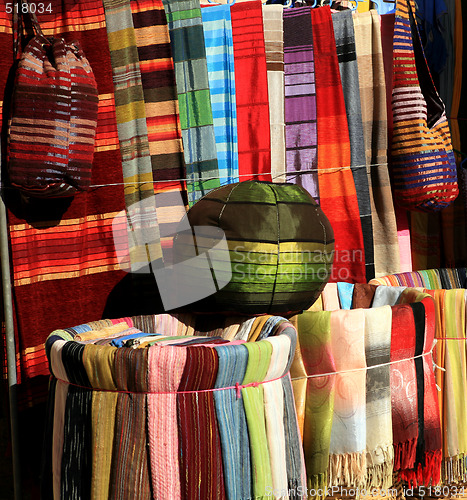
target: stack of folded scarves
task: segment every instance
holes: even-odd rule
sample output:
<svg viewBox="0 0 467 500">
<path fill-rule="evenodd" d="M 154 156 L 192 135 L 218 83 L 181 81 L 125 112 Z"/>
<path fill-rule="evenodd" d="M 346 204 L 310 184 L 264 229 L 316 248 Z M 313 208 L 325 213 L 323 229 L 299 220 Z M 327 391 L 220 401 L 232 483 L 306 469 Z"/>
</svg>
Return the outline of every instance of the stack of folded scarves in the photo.
<svg viewBox="0 0 467 500">
<path fill-rule="evenodd" d="M 47 339 L 46 346 L 52 376 L 49 395 L 47 436 L 43 464 L 43 493 L 49 498 L 200 499 L 288 497 L 290 491 L 303 492 L 306 484 L 305 469 L 289 371 L 296 345 L 296 331 L 286 319 L 274 316 L 243 319 L 227 318 L 214 325 L 196 323 L 194 315 L 162 315 L 99 321 L 53 332 Z M 153 328 L 140 331 L 142 325 Z"/>
</svg>

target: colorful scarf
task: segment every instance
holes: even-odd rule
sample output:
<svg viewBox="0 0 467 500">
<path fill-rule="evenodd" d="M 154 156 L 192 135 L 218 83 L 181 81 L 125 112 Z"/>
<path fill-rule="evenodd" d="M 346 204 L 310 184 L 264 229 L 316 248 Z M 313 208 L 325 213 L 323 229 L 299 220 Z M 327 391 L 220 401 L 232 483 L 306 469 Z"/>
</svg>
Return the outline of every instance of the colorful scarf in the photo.
<svg viewBox="0 0 467 500">
<path fill-rule="evenodd" d="M 190 206 L 205 194 L 220 185 L 216 149 L 207 67 L 204 37 L 199 0 L 162 0 L 166 15 L 169 29 L 176 79 L 187 179 L 188 199 Z"/>
<path fill-rule="evenodd" d="M 210 94 L 217 154 L 220 185 L 234 183 L 239 181 L 236 97 L 235 86 L 235 74 L 232 31 L 230 8 L 228 5 L 218 5 L 201 9 L 206 55 Z"/>
<path fill-rule="evenodd" d="M 74 342 L 68 342 L 61 347 L 62 361 L 70 383 L 68 390 L 65 412 L 64 427 L 64 442 L 61 472 L 61 487 L 60 498 L 90 498 L 92 470 L 92 390 L 88 389 L 91 385 L 83 365 L 83 354 L 85 347 Z"/>
<path fill-rule="evenodd" d="M 285 9 L 283 14 L 284 46 L 285 117 L 286 166 L 288 182 L 292 182 L 303 186 L 319 203 L 319 194 L 317 168 L 316 90 L 315 85 L 315 76 L 311 11 L 309 7 L 292 9 Z"/>
<path fill-rule="evenodd" d="M 353 290 L 352 305 L 352 309 L 362 308 L 365 309 L 370 308 L 372 303 L 373 299 L 377 286 L 372 284 L 356 283 Z"/>
<path fill-rule="evenodd" d="M 214 399 L 221 442 L 223 467 L 226 495 L 227 500 L 234 500 L 238 498 L 248 498 L 252 496 L 251 486 L 252 482 L 251 469 L 250 448 L 243 399 L 238 397 L 234 388 L 214 392 Z M 219 361 L 219 367 L 215 387 L 231 387 L 243 380 L 248 361 L 248 351 L 243 345 L 233 346 L 215 346 Z"/>
<path fill-rule="evenodd" d="M 272 484 L 272 476 L 265 419 L 263 384 L 256 387 L 252 386 L 241 388 L 247 423 L 250 445 L 252 469 L 253 498 L 266 498 Z M 244 378 L 242 382 L 243 386 L 255 382 L 261 382 L 265 379 L 269 366 L 272 353 L 272 345 L 266 339 L 260 342 L 243 344 L 248 350 L 248 362 Z"/>
<path fill-rule="evenodd" d="M 151 499 L 150 483 L 148 466 L 149 462 L 146 433 L 147 423 L 146 403 L 148 397 L 141 392 L 147 392 L 148 358 L 148 349 L 141 349 L 118 348 L 115 354 L 114 363 L 114 377 L 118 391 L 129 391 L 118 393 L 115 415 L 115 424 L 110 483 L 109 498 L 121 500 L 131 498 Z M 128 457 L 131 457 L 131 467 L 129 467 Z"/>
<path fill-rule="evenodd" d="M 282 492 L 286 492 L 288 488 L 287 466 L 286 459 L 286 448 L 284 426 L 284 394 L 282 380 L 275 380 L 285 375 L 288 362 L 291 344 L 291 339 L 286 335 L 275 336 L 270 337 L 265 341 L 270 343 L 272 347 L 272 353 L 268 370 L 264 381 L 271 381 L 263 385 L 264 401 L 267 440 L 269 452 L 269 460 L 271 465 L 272 485 L 274 491 Z"/>
<path fill-rule="evenodd" d="M 371 11 L 354 15 L 355 40 L 360 88 L 360 94 L 367 169 L 369 185 L 373 230 L 375 273 L 377 277 L 386 274 L 400 271 L 400 261 L 395 214 L 387 163 L 387 118 L 385 81 L 382 49 L 380 20 L 376 9 Z"/>
<path fill-rule="evenodd" d="M 366 457 L 366 421 L 365 417 L 366 399 L 365 322 L 365 314 L 362 308 L 350 311 L 338 310 L 331 313 L 330 324 L 332 352 L 336 368 L 335 383 L 334 409 L 332 423 L 329 462 L 329 485 L 334 486 L 344 485 L 355 488 L 365 487 L 367 462 Z"/>
<path fill-rule="evenodd" d="M 366 424 L 367 490 L 375 488 L 381 488 L 385 491 L 392 486 L 394 457 L 391 408 L 390 369 L 391 328 L 392 318 L 392 308 L 388 305 L 364 310 L 365 320 L 365 351 L 367 368 L 366 377 Z"/>
<path fill-rule="evenodd" d="M 107 346 L 98 346 L 91 344 L 85 346 L 83 353 L 83 364 L 92 387 L 94 388 L 92 396 L 92 448 L 93 452 L 92 461 L 91 500 L 104 500 L 109 498 L 110 479 L 114 438 L 115 418 L 117 399 L 117 393 L 108 391 L 116 391 L 117 387 L 114 377 L 114 357 L 118 348 Z M 97 390 L 104 389 L 104 391 Z"/>
<path fill-rule="evenodd" d="M 172 498 L 176 500 L 181 499 L 179 460 L 179 444 L 177 418 L 177 394 L 182 374 L 185 366 L 187 350 L 168 346 L 162 348 L 156 345 L 148 348 L 148 391 L 166 394 L 148 394 L 147 399 L 148 432 L 150 467 L 153 498 Z"/>
<path fill-rule="evenodd" d="M 320 204 L 332 225 L 335 239 L 335 256 L 331 281 L 365 282 L 365 259 L 363 247 L 363 239 L 355 187 L 350 166 L 350 146 L 344 100 L 340 76 L 330 9 L 326 7 L 312 10 L 311 14 L 313 30 L 313 47 L 315 59 L 316 92 L 317 102 L 318 160 L 318 172 L 320 199 Z M 352 226 L 352 232 L 347 230 Z"/>
<path fill-rule="evenodd" d="M 291 376 L 294 382 L 296 401 L 305 401 L 299 406 L 304 407 L 304 424 L 302 429 L 303 445 L 308 482 L 307 487 L 312 489 L 325 488 L 328 484 L 329 455 L 334 406 L 334 391 L 335 375 L 329 375 L 318 378 L 319 373 L 334 373 L 336 369 L 331 349 L 331 312 L 320 312 L 305 312 L 297 316 L 298 343 L 295 360 L 292 366 Z"/>
<path fill-rule="evenodd" d="M 172 244 L 173 223 L 178 223 L 184 214 L 184 210 L 180 202 L 180 193 L 186 193 L 186 174 L 174 66 L 170 43 L 170 36 L 162 0 L 131 0 L 130 2 L 141 76 L 141 83 L 143 92 L 150 158 L 156 196 L 157 217 L 164 260 L 168 266 L 171 262 L 169 251 Z"/>
<path fill-rule="evenodd" d="M 270 124 L 271 144 L 271 176 L 273 182 L 285 182 L 286 159 L 285 142 L 285 120 L 284 101 L 285 97 L 284 80 L 284 48 L 283 37 L 284 33 L 283 26 L 283 7 L 279 5 L 263 5 L 263 22 L 265 42 L 268 86 L 268 93 Z"/>
<path fill-rule="evenodd" d="M 365 255 L 366 282 L 375 276 L 373 237 L 369 185 L 365 161 L 365 144 L 364 140 L 359 86 L 358 69 L 352 13 L 350 10 L 332 13 L 332 19 L 338 57 L 340 74 L 342 83 L 348 124 L 351 153 L 351 167 L 356 190 L 363 236 Z"/>
<path fill-rule="evenodd" d="M 338 297 L 339 295 L 340 308 L 349 310 L 352 306 L 353 295 L 354 291 L 354 284 L 343 282 L 338 282 L 337 285 Z"/>
<path fill-rule="evenodd" d="M 267 70 L 263 30 L 262 5 L 259 0 L 236 3 L 230 7 L 233 35 L 235 70 L 235 81 L 237 110 L 239 170 L 240 182 L 251 179 L 271 181 L 271 154 Z"/>
<path fill-rule="evenodd" d="M 130 262 L 131 270 L 135 271 L 148 264 L 148 254 L 152 261 L 161 260 L 162 254 L 153 187 L 153 179 L 145 112 L 144 97 L 141 79 L 140 66 L 131 9 L 129 0 L 103 0 L 107 32 L 113 75 L 117 125 L 122 161 L 123 177 L 125 184 L 124 188 L 127 216 L 131 221 L 131 228 L 128 232 L 130 249 Z"/>
<path fill-rule="evenodd" d="M 194 391 L 213 388 L 217 377 L 219 361 L 215 349 L 207 346 L 178 347 L 187 351 L 186 361 L 177 396 L 177 405 L 181 494 L 182 498 L 191 498 L 201 500 L 226 499 L 226 494 L 224 484 L 221 443 L 214 402 L 213 392 L 183 393 L 183 391 Z"/>
</svg>

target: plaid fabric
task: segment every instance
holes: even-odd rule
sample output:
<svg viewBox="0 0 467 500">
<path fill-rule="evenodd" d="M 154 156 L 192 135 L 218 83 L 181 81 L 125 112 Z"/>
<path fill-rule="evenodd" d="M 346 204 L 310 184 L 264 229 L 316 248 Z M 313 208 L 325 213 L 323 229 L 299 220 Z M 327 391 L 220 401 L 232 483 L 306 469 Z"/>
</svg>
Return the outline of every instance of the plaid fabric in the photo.
<svg viewBox="0 0 467 500">
<path fill-rule="evenodd" d="M 205 43 L 210 93 L 217 152 L 218 167 L 220 180 L 220 185 L 238 182 L 238 153 L 237 120 L 235 85 L 235 74 L 231 18 L 229 6 L 218 5 L 201 9 Z"/>
<path fill-rule="evenodd" d="M 283 5 L 263 5 L 263 20 L 265 43 L 267 70 L 270 124 L 271 144 L 271 176 L 273 182 L 285 182 L 285 141 L 285 127 L 284 104 L 285 95 L 284 84 L 284 63 L 283 40 Z"/>
<path fill-rule="evenodd" d="M 210 190 L 219 186 L 219 176 L 208 77 L 204 37 L 199 0 L 163 0 L 169 28 L 176 79 L 180 111 L 180 117 L 186 166 L 188 197 L 188 201 L 191 205 Z"/>
<path fill-rule="evenodd" d="M 359 70 L 357 60 L 355 37 L 351 10 L 333 13 L 332 18 L 344 97 L 348 124 L 351 153 L 351 163 L 353 179 L 355 184 L 363 236 L 365 256 L 366 282 L 375 276 L 373 227 L 371 213 L 371 207 L 368 177 L 366 172 L 365 153 L 365 145 L 363 131 L 362 115 L 360 99 Z"/>
<path fill-rule="evenodd" d="M 50 48 L 44 47 L 44 38 L 38 35 L 28 43 L 17 66 L 8 141 L 8 172 L 10 182 L 28 195 L 39 197 L 53 197 L 72 196 L 78 192 L 87 190 L 90 186 L 97 120 L 98 99 L 96 82 L 91 68 L 81 49 L 67 44 L 59 37 L 53 39 Z M 48 58 L 52 58 L 52 65 Z"/>
<path fill-rule="evenodd" d="M 138 56 L 144 102 L 150 157 L 156 197 L 157 219 L 160 231 L 161 244 L 165 263 L 170 265 L 171 255 L 169 251 L 172 245 L 172 235 L 184 212 L 180 202 L 180 192 L 186 197 L 186 185 L 184 180 L 186 176 L 174 67 L 166 16 L 161 0 L 130 0 Z"/>
<path fill-rule="evenodd" d="M 130 0 L 103 0 L 107 32 L 111 59 L 114 85 L 117 123 L 124 182 L 124 188 L 127 216 L 131 220 L 130 245 L 130 265 L 132 270 L 136 270 L 148 263 L 148 253 L 151 261 L 162 259 L 159 230 L 153 193 L 153 180 L 145 113 L 144 96 L 142 88 L 138 54 L 130 4 Z"/>
<path fill-rule="evenodd" d="M 449 128 L 443 106 L 432 80 L 423 52 L 415 20 L 415 3 L 411 0 L 396 0 L 396 18 L 394 34 L 394 84 L 392 101 L 393 115 L 393 130 L 391 154 L 394 179 L 394 194 L 399 204 L 411 210 L 434 211 L 444 208 L 454 201 L 458 194 L 456 165 L 452 149 Z"/>
<path fill-rule="evenodd" d="M 69 200 L 53 200 L 53 202 L 34 202 L 24 205 L 10 193 L 8 200 L 8 217 L 11 248 L 13 290 L 15 308 L 20 389 L 20 405 L 25 405 L 24 395 L 28 397 L 29 405 L 45 399 L 48 384 L 38 375 L 48 375 L 48 366 L 43 344 L 49 332 L 61 326 L 101 317 L 106 307 L 110 313 L 109 295 L 125 275 L 119 265 L 112 238 L 112 221 L 115 214 L 126 208 L 121 184 L 123 180 L 115 114 L 112 74 L 103 6 L 87 0 L 76 2 L 52 0 L 50 13 L 37 14 L 45 36 L 59 35 L 68 41 L 78 40 L 94 72 L 99 92 L 98 118 L 91 184 L 106 185 Z M 1 95 L 11 96 L 11 89 L 5 87 L 8 72 L 13 62 L 11 18 L 3 10 L 0 14 L 0 46 L 2 51 L 0 79 Z M 26 379 L 36 378 L 26 385 Z"/>
<path fill-rule="evenodd" d="M 288 181 L 302 186 L 319 202 L 318 176 L 317 171 L 309 172 L 317 167 L 316 98 L 313 43 L 310 8 L 305 7 L 296 9 L 285 9 L 284 14 L 284 61 L 285 85 L 286 154 Z M 291 175 L 302 170 L 307 171 L 307 173 Z"/>
<path fill-rule="evenodd" d="M 320 9 L 312 9 L 311 14 L 313 29 L 313 46 L 315 57 L 316 92 L 317 98 L 318 164 L 318 172 L 320 199 L 320 206 L 329 219 L 334 231 L 336 252 L 331 281 L 365 282 L 365 260 L 361 225 L 355 186 L 350 166 L 350 146 L 344 100 L 339 71 L 330 7 Z"/>
<path fill-rule="evenodd" d="M 238 2 L 231 6 L 231 18 L 233 34 L 237 109 L 237 120 L 239 167 L 240 180 L 271 180 L 271 155 L 267 71 L 262 13 L 262 5 L 260 1 L 255 0 L 246 2 Z"/>
</svg>

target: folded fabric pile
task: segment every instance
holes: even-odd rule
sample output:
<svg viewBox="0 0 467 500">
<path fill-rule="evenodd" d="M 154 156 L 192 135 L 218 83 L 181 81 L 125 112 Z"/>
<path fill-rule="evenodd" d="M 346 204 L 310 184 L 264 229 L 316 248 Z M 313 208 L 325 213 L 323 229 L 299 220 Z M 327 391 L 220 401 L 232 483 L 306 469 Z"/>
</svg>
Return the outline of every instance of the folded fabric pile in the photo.
<svg viewBox="0 0 467 500">
<path fill-rule="evenodd" d="M 48 498 L 192 499 L 285 498 L 297 498 L 306 485 L 305 469 L 289 371 L 296 345 L 296 329 L 284 318 L 272 316 L 245 319 L 225 318 L 209 330 L 204 319 L 197 323 L 195 315 L 163 315 L 99 321 L 53 332 L 45 343 L 52 375 L 49 394 L 48 427 L 43 467 L 43 493 Z M 144 324 L 154 328 L 143 331 L 137 327 Z"/>
</svg>

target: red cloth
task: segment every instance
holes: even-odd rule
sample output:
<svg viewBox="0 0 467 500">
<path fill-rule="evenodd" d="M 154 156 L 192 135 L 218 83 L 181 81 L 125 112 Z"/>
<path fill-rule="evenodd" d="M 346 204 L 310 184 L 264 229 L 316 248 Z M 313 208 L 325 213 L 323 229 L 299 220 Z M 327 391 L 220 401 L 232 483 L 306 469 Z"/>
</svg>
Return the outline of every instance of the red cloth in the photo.
<svg viewBox="0 0 467 500">
<path fill-rule="evenodd" d="M 326 6 L 318 9 L 311 9 L 317 104 L 318 172 L 320 205 L 333 227 L 335 242 L 335 257 L 330 282 L 343 281 L 357 283 L 366 283 L 364 247 L 356 190 L 350 166 L 351 159 L 350 150 L 350 143 L 344 98 L 339 70 L 334 33 L 330 8 Z"/>
<path fill-rule="evenodd" d="M 235 77 L 237 116 L 238 149 L 240 182 L 252 179 L 256 180 L 271 181 L 271 154 L 268 89 L 266 59 L 262 12 L 262 3 L 258 0 L 235 3 L 231 8 L 231 15 L 235 68 Z"/>
<path fill-rule="evenodd" d="M 390 381 L 394 448 L 394 471 L 412 468 L 415 463 L 418 426 L 417 383 L 415 365 L 413 358 L 415 354 L 415 323 L 411 306 L 407 304 L 393 306 L 392 312 Z M 399 360 L 406 360 L 408 361 L 394 362 Z"/>
<path fill-rule="evenodd" d="M 222 461 L 221 442 L 218 427 L 213 392 L 199 392 L 201 393 L 177 394 L 181 494 L 181 498 L 189 498 L 193 500 L 221 500 L 226 498 Z M 186 363 L 179 387 L 179 392 L 208 389 L 213 388 L 217 377 L 219 362 L 216 350 L 205 346 L 182 347 L 187 350 Z"/>
</svg>

